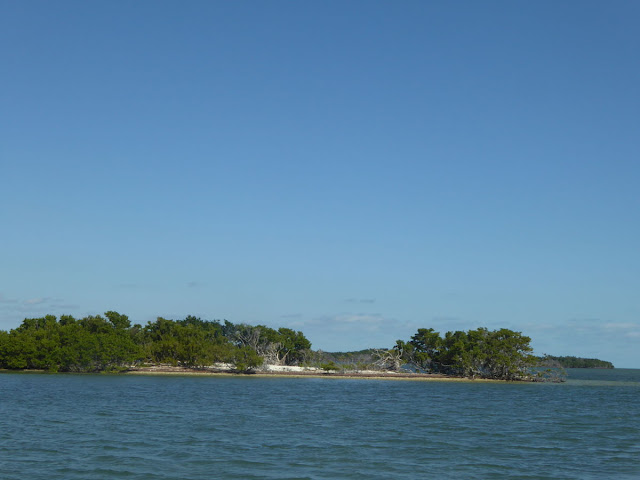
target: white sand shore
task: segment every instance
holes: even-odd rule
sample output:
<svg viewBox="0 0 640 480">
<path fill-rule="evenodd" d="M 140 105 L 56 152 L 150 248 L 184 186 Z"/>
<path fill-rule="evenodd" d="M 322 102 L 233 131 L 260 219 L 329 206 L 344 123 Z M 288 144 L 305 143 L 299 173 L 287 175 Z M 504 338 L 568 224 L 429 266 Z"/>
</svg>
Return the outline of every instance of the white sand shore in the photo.
<svg viewBox="0 0 640 480">
<path fill-rule="evenodd" d="M 406 372 L 363 370 L 328 372 L 318 368 L 280 365 L 264 365 L 254 372 L 248 373 L 239 373 L 233 370 L 233 365 L 220 363 L 207 367 L 198 369 L 167 365 L 157 365 L 141 367 L 134 367 L 127 371 L 126 374 L 143 375 L 193 375 L 216 376 L 234 376 L 243 375 L 249 377 L 268 377 L 309 378 L 309 377 L 324 378 L 376 379 L 389 380 L 430 381 L 463 382 L 505 382 L 502 380 L 462 378 L 436 374 L 426 374 Z"/>
</svg>

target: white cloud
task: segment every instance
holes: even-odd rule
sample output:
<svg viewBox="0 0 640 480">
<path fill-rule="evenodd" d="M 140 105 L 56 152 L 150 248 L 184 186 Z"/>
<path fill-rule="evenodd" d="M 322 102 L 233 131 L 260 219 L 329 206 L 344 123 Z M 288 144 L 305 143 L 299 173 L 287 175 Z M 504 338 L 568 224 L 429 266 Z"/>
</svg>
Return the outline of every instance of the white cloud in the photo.
<svg viewBox="0 0 640 480">
<path fill-rule="evenodd" d="M 26 305 L 37 305 L 42 304 L 48 301 L 49 299 L 50 298 L 42 297 L 38 297 L 40 298 L 36 298 L 25 300 L 23 303 Z"/>
<path fill-rule="evenodd" d="M 394 319 L 389 319 L 378 313 L 340 313 L 342 314 L 327 315 L 319 317 L 303 322 L 307 326 L 321 326 L 328 329 L 332 329 L 344 331 L 351 330 L 357 331 L 359 329 L 376 330 L 384 326 L 393 325 L 397 325 L 398 321 Z"/>
<path fill-rule="evenodd" d="M 329 314 L 304 320 L 296 323 L 296 327 L 302 330 L 313 343 L 313 348 L 318 348 L 330 351 L 346 351 L 393 345 L 396 339 L 406 337 L 403 331 L 406 327 L 403 323 L 394 318 L 390 318 L 375 312 L 340 312 L 342 313 Z"/>
<path fill-rule="evenodd" d="M 366 324 L 370 325 L 383 323 L 384 319 L 380 315 L 360 314 L 344 314 L 335 316 L 333 320 L 336 323 L 349 323 Z"/>
<path fill-rule="evenodd" d="M 372 304 L 376 302 L 376 298 L 363 298 L 359 299 L 355 298 L 348 298 L 344 300 L 344 302 L 349 303 L 355 303 Z"/>
<path fill-rule="evenodd" d="M 13 304 L 18 303 L 18 301 L 14 299 L 7 298 L 5 295 L 1 294 L 0 295 L 0 303 L 7 304 Z"/>
<path fill-rule="evenodd" d="M 640 326 L 639 324 L 628 322 L 612 322 L 608 323 L 604 323 L 603 328 L 608 329 L 612 329 L 619 330 L 639 328 Z"/>
</svg>

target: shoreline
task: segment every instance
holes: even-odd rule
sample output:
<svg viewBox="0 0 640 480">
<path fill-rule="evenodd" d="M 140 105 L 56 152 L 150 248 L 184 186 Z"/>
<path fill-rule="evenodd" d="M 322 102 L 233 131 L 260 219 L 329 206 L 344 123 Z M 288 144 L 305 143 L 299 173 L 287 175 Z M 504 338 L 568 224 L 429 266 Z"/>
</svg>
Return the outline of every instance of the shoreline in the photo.
<svg viewBox="0 0 640 480">
<path fill-rule="evenodd" d="M 9 369 L 0 369 L 0 374 L 28 374 L 101 375 L 146 376 L 193 376 L 216 377 L 257 378 L 305 378 L 382 380 L 442 382 L 481 383 L 532 383 L 526 380 L 508 380 L 481 378 L 458 377 L 439 374 L 415 373 L 401 373 L 389 371 L 359 371 L 329 372 L 309 370 L 284 371 L 280 370 L 245 372 L 238 372 L 231 369 L 223 369 L 178 367 L 163 365 L 164 366 L 134 367 L 125 370 L 110 372 L 105 371 L 99 372 L 52 372 L 44 370 L 34 369 L 13 370 Z"/>
<path fill-rule="evenodd" d="M 461 377 L 457 377 L 439 374 L 411 373 L 398 373 L 389 371 L 373 372 L 369 371 L 363 372 L 354 371 L 348 372 L 342 372 L 298 371 L 259 371 L 248 373 L 241 373 L 229 370 L 214 370 L 179 367 L 163 366 L 161 367 L 137 367 L 121 372 L 125 375 L 196 376 L 208 376 L 258 378 L 316 378 L 359 379 L 418 381 L 427 381 L 489 383 L 497 382 L 502 383 L 509 382 L 504 380 Z"/>
</svg>

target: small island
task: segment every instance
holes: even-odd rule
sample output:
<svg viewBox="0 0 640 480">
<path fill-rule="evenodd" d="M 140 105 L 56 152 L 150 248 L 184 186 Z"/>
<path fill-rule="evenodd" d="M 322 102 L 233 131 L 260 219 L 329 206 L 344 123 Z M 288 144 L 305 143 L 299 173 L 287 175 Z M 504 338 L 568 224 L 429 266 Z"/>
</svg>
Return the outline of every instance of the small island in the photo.
<svg viewBox="0 0 640 480">
<path fill-rule="evenodd" d="M 51 372 L 194 373 L 208 373 L 348 376 L 353 377 L 480 379 L 518 381 L 559 380 L 554 367 L 569 367 L 568 360 L 576 357 L 537 357 L 533 355 L 529 337 L 508 329 L 490 330 L 482 327 L 474 330 L 449 332 L 442 336 L 431 328 L 420 328 L 408 341 L 398 340 L 392 348 L 374 348 L 357 352 L 331 353 L 311 350 L 311 343 L 302 332 L 283 327 L 276 329 L 262 325 L 255 326 L 216 320 L 210 321 L 191 316 L 178 320 L 158 318 L 144 326 L 130 323 L 128 316 L 110 310 L 102 316 L 88 316 L 78 320 L 68 315 L 25 319 L 19 327 L 10 331 L 0 331 L 0 370 L 34 370 Z"/>
<path fill-rule="evenodd" d="M 556 356 L 547 355 L 538 358 L 540 366 L 555 368 L 585 368 L 608 369 L 612 369 L 615 367 L 611 362 L 592 358 L 586 358 L 571 356 Z"/>
</svg>

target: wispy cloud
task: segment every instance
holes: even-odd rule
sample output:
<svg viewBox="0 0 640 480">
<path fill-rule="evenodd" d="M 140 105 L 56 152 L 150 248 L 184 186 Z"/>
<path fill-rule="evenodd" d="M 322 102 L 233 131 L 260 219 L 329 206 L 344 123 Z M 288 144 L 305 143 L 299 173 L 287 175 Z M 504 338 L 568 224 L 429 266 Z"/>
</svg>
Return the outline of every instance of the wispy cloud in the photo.
<svg viewBox="0 0 640 480">
<path fill-rule="evenodd" d="M 320 327 L 327 330 L 331 330 L 337 332 L 356 332 L 364 330 L 369 332 L 380 330 L 383 326 L 397 322 L 386 318 L 382 315 L 377 313 L 341 313 L 339 314 L 325 315 L 313 318 L 303 322 L 299 322 L 301 326 L 307 326 L 316 328 Z"/>
<path fill-rule="evenodd" d="M 610 322 L 603 324 L 603 329 L 619 330 L 624 330 L 638 328 L 640 325 L 636 323 L 626 322 Z"/>
<path fill-rule="evenodd" d="M 620 321 L 596 318 L 586 318 L 584 319 L 572 319 L 567 322 L 567 327 L 578 329 L 581 331 L 608 333 L 616 334 L 621 332 L 640 329 L 640 322 Z"/>
<path fill-rule="evenodd" d="M 332 321 L 339 324 L 342 323 L 350 324 L 371 325 L 378 325 L 384 323 L 385 319 L 381 315 L 377 314 L 367 314 L 362 313 L 358 314 L 344 314 L 333 317 Z"/>
<path fill-rule="evenodd" d="M 18 300 L 16 299 L 7 298 L 5 295 L 1 294 L 0 295 L 0 304 L 14 304 L 18 303 Z"/>
<path fill-rule="evenodd" d="M 450 329 L 459 329 L 460 326 L 464 326 L 467 322 L 463 319 L 459 317 L 450 315 L 436 315 L 431 318 L 432 322 L 437 325 L 443 327 Z"/>
<path fill-rule="evenodd" d="M 354 298 L 348 298 L 343 301 L 346 303 L 355 303 L 368 304 L 372 304 L 376 302 L 376 298 L 360 298 L 362 299 Z"/>
<path fill-rule="evenodd" d="M 397 338 L 406 338 L 410 331 L 405 322 L 378 312 L 358 311 L 345 311 L 347 312 L 332 313 L 301 319 L 295 322 L 297 328 L 303 331 L 314 344 L 314 348 L 329 349 L 333 351 L 359 350 L 365 348 L 392 346 Z"/>
<path fill-rule="evenodd" d="M 623 362 L 628 366 L 635 366 L 638 360 L 637 348 L 637 343 L 640 336 L 640 321 L 634 321 L 599 318 L 593 317 L 573 318 L 556 322 L 531 323 L 521 326 L 522 331 L 532 338 L 532 344 L 538 354 L 546 353 L 554 355 L 572 355 L 610 360 L 617 364 Z M 623 360 L 617 362 L 617 357 Z"/>
<path fill-rule="evenodd" d="M 401 323 L 405 331 L 415 333 L 418 328 L 433 328 L 441 333 L 449 331 L 464 330 L 474 329 L 485 325 L 472 324 L 466 319 L 452 315 L 443 314 L 441 315 L 436 315 L 424 320 L 417 320 L 413 319 Z"/>
<path fill-rule="evenodd" d="M 51 300 L 47 297 L 40 297 L 38 298 L 34 298 L 25 300 L 23 303 L 26 305 L 38 305 L 43 304 Z"/>
<path fill-rule="evenodd" d="M 8 299 L 3 296 L 0 300 L 0 309 L 5 312 L 5 316 L 12 315 L 20 316 L 29 315 L 35 315 L 43 313 L 50 313 L 54 314 L 58 311 L 71 311 L 80 307 L 74 304 L 69 303 L 62 299 L 49 297 L 35 297 L 22 300 L 16 299 Z"/>
<path fill-rule="evenodd" d="M 535 334 L 537 332 L 544 335 L 589 337 L 600 338 L 610 338 L 621 335 L 634 336 L 629 334 L 640 330 L 640 322 L 625 321 L 621 322 L 595 318 L 584 318 L 580 319 L 574 318 L 561 322 L 552 322 L 528 323 L 520 326 L 526 333 Z"/>
</svg>

